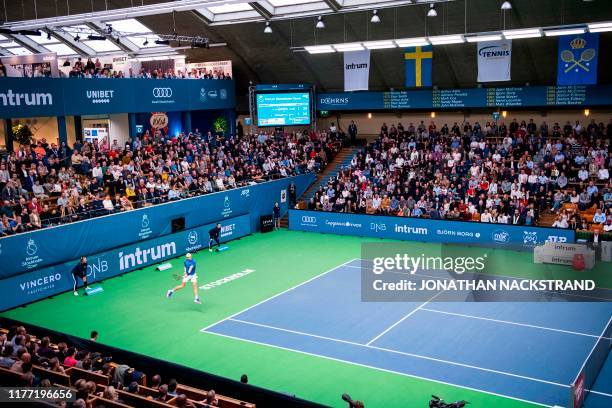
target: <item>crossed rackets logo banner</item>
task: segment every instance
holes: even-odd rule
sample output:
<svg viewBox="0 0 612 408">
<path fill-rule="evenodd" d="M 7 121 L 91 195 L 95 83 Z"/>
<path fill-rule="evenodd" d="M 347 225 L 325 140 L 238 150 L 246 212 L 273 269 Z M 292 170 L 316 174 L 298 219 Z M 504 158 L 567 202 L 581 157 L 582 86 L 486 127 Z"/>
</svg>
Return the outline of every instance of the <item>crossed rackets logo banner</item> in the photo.
<svg viewBox="0 0 612 408">
<path fill-rule="evenodd" d="M 597 78 L 599 34 L 584 33 L 579 35 L 563 36 L 559 37 L 558 60 L 558 66 L 557 85 L 589 85 L 597 83 Z"/>
</svg>

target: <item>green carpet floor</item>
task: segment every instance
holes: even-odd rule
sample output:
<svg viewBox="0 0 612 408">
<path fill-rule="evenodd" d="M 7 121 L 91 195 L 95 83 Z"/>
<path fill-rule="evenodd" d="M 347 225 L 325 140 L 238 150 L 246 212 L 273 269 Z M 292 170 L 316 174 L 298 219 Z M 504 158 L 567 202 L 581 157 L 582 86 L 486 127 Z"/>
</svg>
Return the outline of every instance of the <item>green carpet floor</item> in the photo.
<svg viewBox="0 0 612 408">
<path fill-rule="evenodd" d="M 230 243 L 230 251 L 210 254 L 207 250 L 196 254 L 200 284 L 211 282 L 248 268 L 256 272 L 201 293 L 203 305 L 194 304 L 190 287 L 168 299 L 164 297 L 165 291 L 176 284 L 171 274 L 182 270 L 182 259 L 172 260 L 173 270 L 160 272 L 150 267 L 104 281 L 104 293 L 96 296 L 75 298 L 70 292 L 3 313 L 4 316 L 86 338 L 93 329 L 100 333 L 99 342 L 235 379 L 245 372 L 253 384 L 332 406 L 345 407 L 339 396 L 344 392 L 364 401 L 368 408 L 381 407 L 389 408 L 413 406 L 425 407 L 432 393 L 443 396 L 447 400 L 468 399 L 474 408 L 521 408 L 535 405 L 504 398 L 303 354 L 202 333 L 201 329 L 360 255 L 361 242 L 381 240 L 288 231 L 283 230 L 269 234 L 256 234 Z M 540 270 L 561 277 L 577 273 L 566 267 L 533 265 L 530 253 L 495 250 L 495 270 L 502 274 L 526 276 Z M 442 246 L 436 244 L 406 243 L 407 247 L 420 252 L 439 252 Z M 601 278 L 612 288 L 610 275 L 598 270 L 588 274 Z M 482 253 L 483 249 L 462 247 L 451 251 L 478 252 Z"/>
</svg>

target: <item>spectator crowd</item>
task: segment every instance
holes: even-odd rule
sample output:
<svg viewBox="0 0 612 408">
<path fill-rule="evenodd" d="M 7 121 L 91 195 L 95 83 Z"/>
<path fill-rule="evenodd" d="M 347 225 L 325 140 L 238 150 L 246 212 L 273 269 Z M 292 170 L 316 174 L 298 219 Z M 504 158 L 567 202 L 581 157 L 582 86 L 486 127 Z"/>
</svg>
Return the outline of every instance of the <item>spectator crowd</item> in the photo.
<svg viewBox="0 0 612 408">
<path fill-rule="evenodd" d="M 605 231 L 611 231 L 612 184 L 610 180 L 610 137 L 612 133 L 612 120 L 606 125 L 593 120 L 585 127 L 578 121 L 560 126 L 557 122 L 550 128 L 545 121 L 538 126 L 532 120 L 519 122 L 515 118 L 509 125 L 487 122 L 483 127 L 478 122 L 438 126 L 432 121 L 428 126 L 422 121 L 416 126 L 411 123 L 405 127 L 400 123 L 388 126 L 384 122 L 376 140 L 353 157 L 349 166 L 340 170 L 325 186 L 321 186 L 307 205 L 312 210 L 374 214 L 526 225 L 535 225 L 544 211 L 556 214 L 555 227 L 580 229 L 585 228 L 578 211 L 592 210 L 595 214 L 586 221 L 590 224 L 600 224 Z M 564 203 L 575 204 L 576 212 L 564 211 Z"/>
<path fill-rule="evenodd" d="M 180 407 L 196 407 L 181 391 L 175 378 L 163 383 L 162 378 L 158 373 L 152 376 L 146 393 L 142 392 L 140 383 L 146 374 L 124 364 L 114 362 L 111 356 L 105 356 L 97 351 L 81 350 L 64 342 L 53 344 L 49 337 L 37 338 L 29 334 L 23 326 L 12 326 L 7 333 L 0 331 L 0 368 L 9 370 L 20 375 L 20 384 L 9 384 L 13 386 L 40 387 L 54 387 L 44 369 L 54 373 L 67 374 L 70 368 L 75 367 L 83 371 L 109 378 L 108 385 L 102 386 L 93 381 L 82 378 L 76 380 L 71 388 L 76 392 L 75 400 L 71 406 L 85 408 L 92 405 L 87 403 L 95 397 L 130 405 L 130 403 L 122 400 L 120 391 L 131 394 L 139 395 L 162 402 L 174 400 L 173 405 Z M 209 390 L 201 403 L 204 407 L 219 407 L 219 398 L 214 390 Z M 59 406 L 68 406 L 63 401 Z M 33 370 L 37 366 L 40 370 Z"/>
<path fill-rule="evenodd" d="M 234 188 L 263 181 L 321 170 L 338 145 L 328 133 L 302 132 L 287 134 L 279 132 L 251 134 L 244 134 L 240 125 L 237 136 L 229 137 L 201 133 L 197 130 L 172 137 L 165 136 L 159 131 L 152 133 L 147 131 L 122 145 L 115 140 L 111 143 L 85 142 L 78 141 L 71 147 L 48 142 L 44 139 L 25 145 L 0 160 L 0 236 L 21 232 L 155 204 Z"/>
</svg>

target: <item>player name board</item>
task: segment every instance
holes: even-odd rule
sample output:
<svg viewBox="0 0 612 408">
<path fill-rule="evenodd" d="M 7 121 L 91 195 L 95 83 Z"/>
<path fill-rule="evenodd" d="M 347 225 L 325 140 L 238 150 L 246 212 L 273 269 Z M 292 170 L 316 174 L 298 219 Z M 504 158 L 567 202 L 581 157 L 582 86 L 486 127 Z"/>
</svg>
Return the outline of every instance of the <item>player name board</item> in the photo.
<svg viewBox="0 0 612 408">
<path fill-rule="evenodd" d="M 612 85 L 586 86 L 548 86 L 444 89 L 379 92 L 357 92 L 321 93 L 317 95 L 317 110 L 396 110 L 407 109 L 437 109 L 480 108 L 497 107 L 501 108 L 524 107 L 571 106 L 583 107 L 612 105 Z"/>
</svg>

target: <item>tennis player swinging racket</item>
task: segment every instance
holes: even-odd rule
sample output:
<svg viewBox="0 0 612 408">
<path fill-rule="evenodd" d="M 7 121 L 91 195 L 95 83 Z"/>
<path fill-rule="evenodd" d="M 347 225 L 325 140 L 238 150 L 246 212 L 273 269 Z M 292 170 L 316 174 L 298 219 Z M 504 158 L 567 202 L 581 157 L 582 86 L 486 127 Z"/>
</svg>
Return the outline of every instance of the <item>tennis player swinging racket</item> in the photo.
<svg viewBox="0 0 612 408">
<path fill-rule="evenodd" d="M 186 254 L 186 259 L 184 263 L 184 272 L 182 280 L 182 283 L 174 288 L 167 291 L 166 296 L 168 298 L 170 298 L 174 292 L 180 290 L 184 288 L 187 282 L 192 282 L 194 297 L 195 297 L 194 302 L 198 304 L 201 304 L 198 294 L 198 289 L 196 269 L 196 262 L 192 258 L 191 252 Z"/>
</svg>

